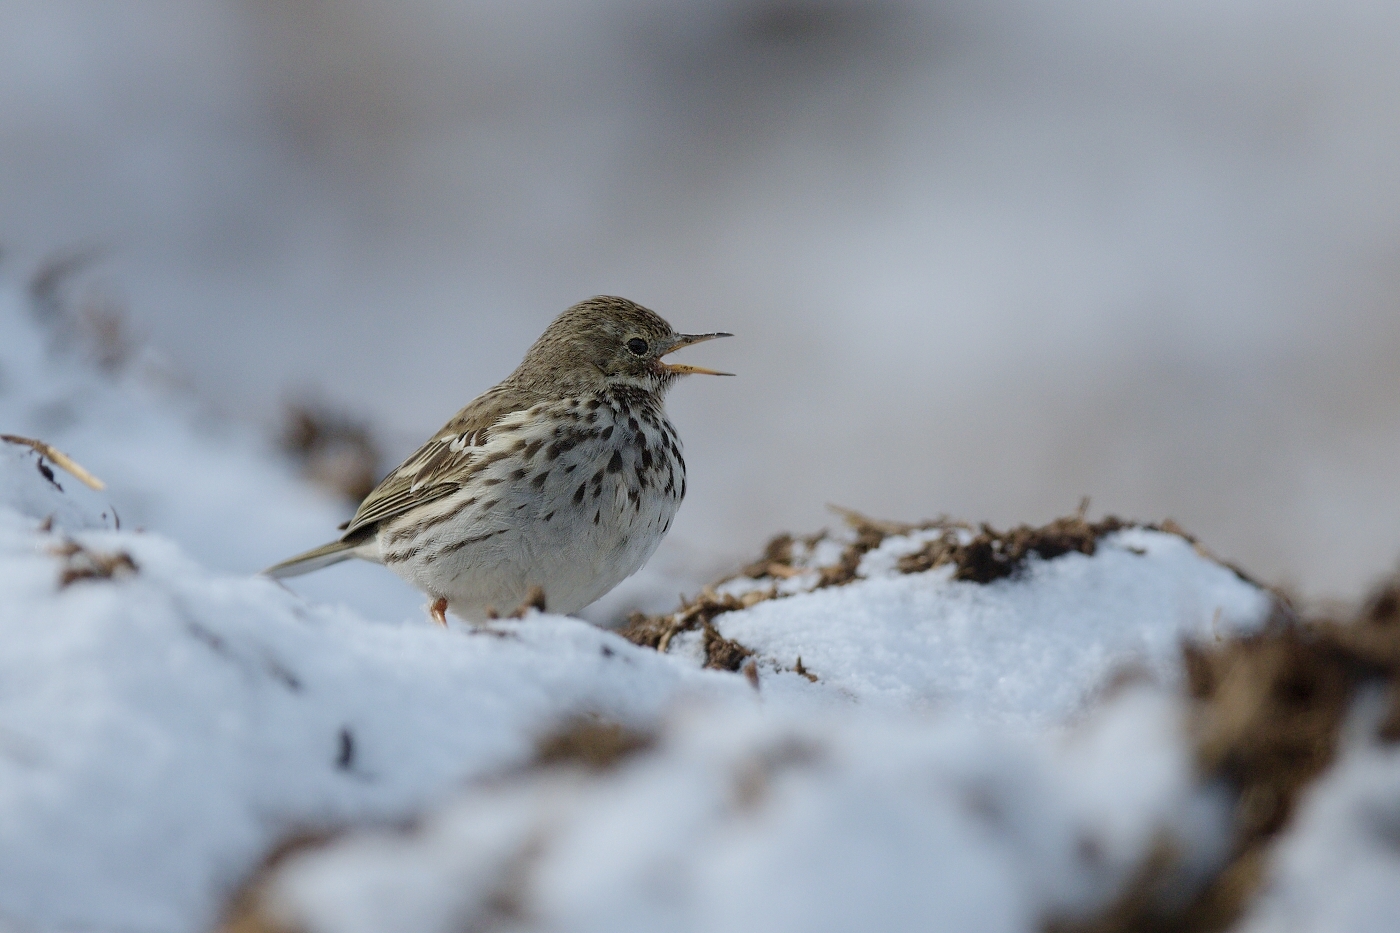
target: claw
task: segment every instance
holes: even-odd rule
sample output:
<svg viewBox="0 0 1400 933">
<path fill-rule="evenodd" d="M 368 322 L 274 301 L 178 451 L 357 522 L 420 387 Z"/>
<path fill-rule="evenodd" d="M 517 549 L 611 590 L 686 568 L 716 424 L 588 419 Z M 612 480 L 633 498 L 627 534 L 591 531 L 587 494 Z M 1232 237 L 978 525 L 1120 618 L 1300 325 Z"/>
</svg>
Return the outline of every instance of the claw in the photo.
<svg viewBox="0 0 1400 933">
<path fill-rule="evenodd" d="M 434 621 L 444 628 L 447 628 L 446 612 L 448 604 L 447 598 L 439 597 L 429 607 L 430 614 Z"/>
</svg>

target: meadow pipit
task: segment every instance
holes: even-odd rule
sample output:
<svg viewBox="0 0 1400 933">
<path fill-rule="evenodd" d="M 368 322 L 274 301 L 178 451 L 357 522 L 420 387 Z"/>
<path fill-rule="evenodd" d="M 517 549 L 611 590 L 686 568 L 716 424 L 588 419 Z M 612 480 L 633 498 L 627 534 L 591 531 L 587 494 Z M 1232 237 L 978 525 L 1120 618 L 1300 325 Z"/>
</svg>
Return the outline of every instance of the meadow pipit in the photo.
<svg viewBox="0 0 1400 933">
<path fill-rule="evenodd" d="M 663 398 L 678 376 L 690 373 L 728 375 L 700 367 L 662 362 L 662 357 L 682 347 L 729 334 L 679 335 L 657 314 L 623 298 L 599 296 L 570 307 L 549 326 L 510 376 L 472 401 L 365 497 L 340 539 L 273 566 L 264 573 L 282 579 L 355 557 L 382 563 L 429 596 L 434 619 L 445 623 L 445 610 L 475 622 L 520 605 L 538 588 L 551 612 L 574 613 L 603 595 L 645 563 L 668 530 L 686 490 L 685 465 L 677 433 L 665 415 Z"/>
</svg>

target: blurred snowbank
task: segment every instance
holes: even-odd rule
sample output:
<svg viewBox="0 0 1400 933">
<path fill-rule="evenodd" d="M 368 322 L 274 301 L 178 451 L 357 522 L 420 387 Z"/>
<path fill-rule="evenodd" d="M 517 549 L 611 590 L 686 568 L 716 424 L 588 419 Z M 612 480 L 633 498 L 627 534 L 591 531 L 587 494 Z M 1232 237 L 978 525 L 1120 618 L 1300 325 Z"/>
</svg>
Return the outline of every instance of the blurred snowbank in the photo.
<svg viewBox="0 0 1400 933">
<path fill-rule="evenodd" d="M 1195 871 L 1209 870 L 1223 853 L 1223 799 L 1193 784 L 1179 741 L 1179 709 L 1163 696 L 1146 690 L 1121 697 L 1068 745 L 1011 736 L 970 723 L 861 715 L 858 710 L 803 717 L 777 707 L 689 710 L 670 725 L 656 748 L 599 775 L 576 769 L 550 769 L 475 789 L 413 831 L 364 835 L 287 861 L 261 896 L 267 920 L 286 929 L 365 933 L 392 929 L 428 933 L 501 923 L 546 930 L 905 930 L 1034 931 L 1046 915 L 1079 915 L 1098 908 L 1136 867 L 1154 835 L 1165 832 L 1192 855 Z"/>
</svg>

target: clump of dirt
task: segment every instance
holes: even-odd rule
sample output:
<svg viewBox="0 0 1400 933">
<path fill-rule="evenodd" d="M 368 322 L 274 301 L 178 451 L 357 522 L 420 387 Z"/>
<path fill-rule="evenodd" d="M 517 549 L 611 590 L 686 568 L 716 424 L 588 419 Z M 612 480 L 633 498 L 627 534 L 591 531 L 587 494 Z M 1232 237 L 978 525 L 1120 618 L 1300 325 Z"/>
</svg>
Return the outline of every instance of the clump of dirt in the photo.
<svg viewBox="0 0 1400 933">
<path fill-rule="evenodd" d="M 846 585 L 858 578 L 857 572 L 862 559 L 869 552 L 880 546 L 887 537 L 904 534 L 937 526 L 937 522 L 924 525 L 908 525 L 872 519 L 849 510 L 838 510 L 844 520 L 855 533 L 855 537 L 843 550 L 836 564 L 819 568 L 819 577 L 816 588 Z"/>
<path fill-rule="evenodd" d="M 705 668 L 732 671 L 739 671 L 749 657 L 755 653 L 735 640 L 724 638 L 711 623 L 705 622 L 703 629 L 703 642 L 706 658 Z"/>
<path fill-rule="evenodd" d="M 813 683 L 818 682 L 819 678 L 812 672 L 805 668 L 800 655 L 798 655 L 793 671 Z"/>
<path fill-rule="evenodd" d="M 364 424 L 322 404 L 300 402 L 287 404 L 279 446 L 300 464 L 303 474 L 314 483 L 341 495 L 354 504 L 361 502 L 375 486 L 378 478 L 381 453 L 370 431 Z"/>
<path fill-rule="evenodd" d="M 606 771 L 622 761 L 653 746 L 656 738 L 652 733 L 628 728 L 617 723 L 603 722 L 587 718 L 579 718 L 568 722 L 561 728 L 543 737 L 538 743 L 534 763 L 537 767 L 581 766 L 591 771 Z"/>
<path fill-rule="evenodd" d="M 1188 695 L 1193 705 L 1191 739 L 1202 781 L 1221 781 L 1234 792 L 1233 835 L 1228 861 L 1201 887 L 1185 892 L 1172 883 L 1177 858 L 1152 859 L 1107 911 L 1087 921 L 1052 921 L 1046 928 L 1054 933 L 1212 933 L 1227 930 L 1242 916 L 1264 881 L 1268 855 L 1280 832 L 1288 826 L 1304 790 L 1334 762 L 1341 729 L 1356 698 L 1363 690 L 1378 686 L 1385 691 L 1387 705 L 1375 738 L 1386 743 L 1400 739 L 1400 577 L 1379 589 L 1351 619 L 1301 618 L 1281 599 L 1270 622 L 1257 633 L 1184 648 Z"/>
<path fill-rule="evenodd" d="M 791 534 L 783 533 L 772 538 L 766 545 L 762 556 L 739 571 L 739 575 L 756 579 L 767 577 L 780 577 L 785 578 L 796 575 L 802 571 L 793 565 L 795 540 Z"/>
<path fill-rule="evenodd" d="M 59 589 L 66 588 L 79 581 L 116 579 L 137 574 L 140 568 L 126 551 L 105 552 L 92 550 L 68 538 L 49 551 L 55 556 L 62 558 L 64 562 L 58 578 Z"/>
<path fill-rule="evenodd" d="M 1081 514 L 1057 519 L 1040 528 L 1023 525 L 1005 532 L 998 532 L 985 523 L 971 541 L 963 543 L 957 535 L 946 532 L 938 538 L 930 541 L 918 552 L 906 556 L 899 561 L 898 568 L 902 573 L 916 573 L 951 563 L 955 568 L 952 579 L 986 584 L 995 580 L 1013 576 L 1022 570 L 1031 554 L 1049 560 L 1070 553 L 1094 555 L 1099 537 L 1134 526 L 1112 516 L 1090 524 Z"/>
<path fill-rule="evenodd" d="M 814 740 L 792 736 L 756 750 L 739 763 L 735 771 L 734 802 L 739 811 L 754 811 L 770 793 L 773 784 L 783 773 L 812 767 L 824 761 L 828 757 L 822 746 Z"/>
<path fill-rule="evenodd" d="M 753 652 L 731 640 L 725 639 L 711 625 L 712 620 L 723 613 L 748 608 L 772 597 L 772 593 L 765 591 L 755 591 L 740 597 L 729 594 L 718 594 L 707 588 L 694 602 L 684 605 L 678 613 L 663 615 L 646 615 L 642 613 L 633 613 L 619 634 L 636 644 L 665 653 L 675 635 L 685 631 L 705 630 L 706 667 L 737 671 L 743 659 Z M 742 651 L 732 667 L 728 666 L 736 651 Z"/>
</svg>

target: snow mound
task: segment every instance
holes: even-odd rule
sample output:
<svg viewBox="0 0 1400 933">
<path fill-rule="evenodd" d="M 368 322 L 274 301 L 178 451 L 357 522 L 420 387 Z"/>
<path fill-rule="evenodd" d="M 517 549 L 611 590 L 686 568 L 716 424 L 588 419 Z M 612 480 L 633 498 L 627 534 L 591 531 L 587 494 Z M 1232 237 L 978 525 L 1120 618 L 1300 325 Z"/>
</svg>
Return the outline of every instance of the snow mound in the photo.
<svg viewBox="0 0 1400 933">
<path fill-rule="evenodd" d="M 1173 683 L 1180 679 L 1180 646 L 1184 639 L 1212 639 L 1256 629 L 1270 611 L 1271 595 L 1205 554 L 1183 534 L 1115 522 L 1094 526 L 1073 518 L 1059 521 L 1041 536 L 1046 539 L 1071 527 L 1081 529 L 1071 546 L 1057 543 L 1052 560 L 1041 557 L 1027 528 L 1017 532 L 1033 545 L 1013 560 L 987 561 L 977 557 L 979 536 L 969 528 L 942 522 L 921 528 L 884 526 L 857 518 L 844 531 L 799 542 L 785 536 L 770 544 L 766 557 L 677 614 L 633 620 L 628 636 L 705 666 L 736 668 L 750 658 L 775 688 L 800 693 L 808 683 L 834 696 L 909 709 L 948 708 L 1013 723 L 1051 725 L 1078 711 L 1116 670 L 1131 666 Z M 931 551 L 949 558 L 929 560 Z"/>
</svg>

